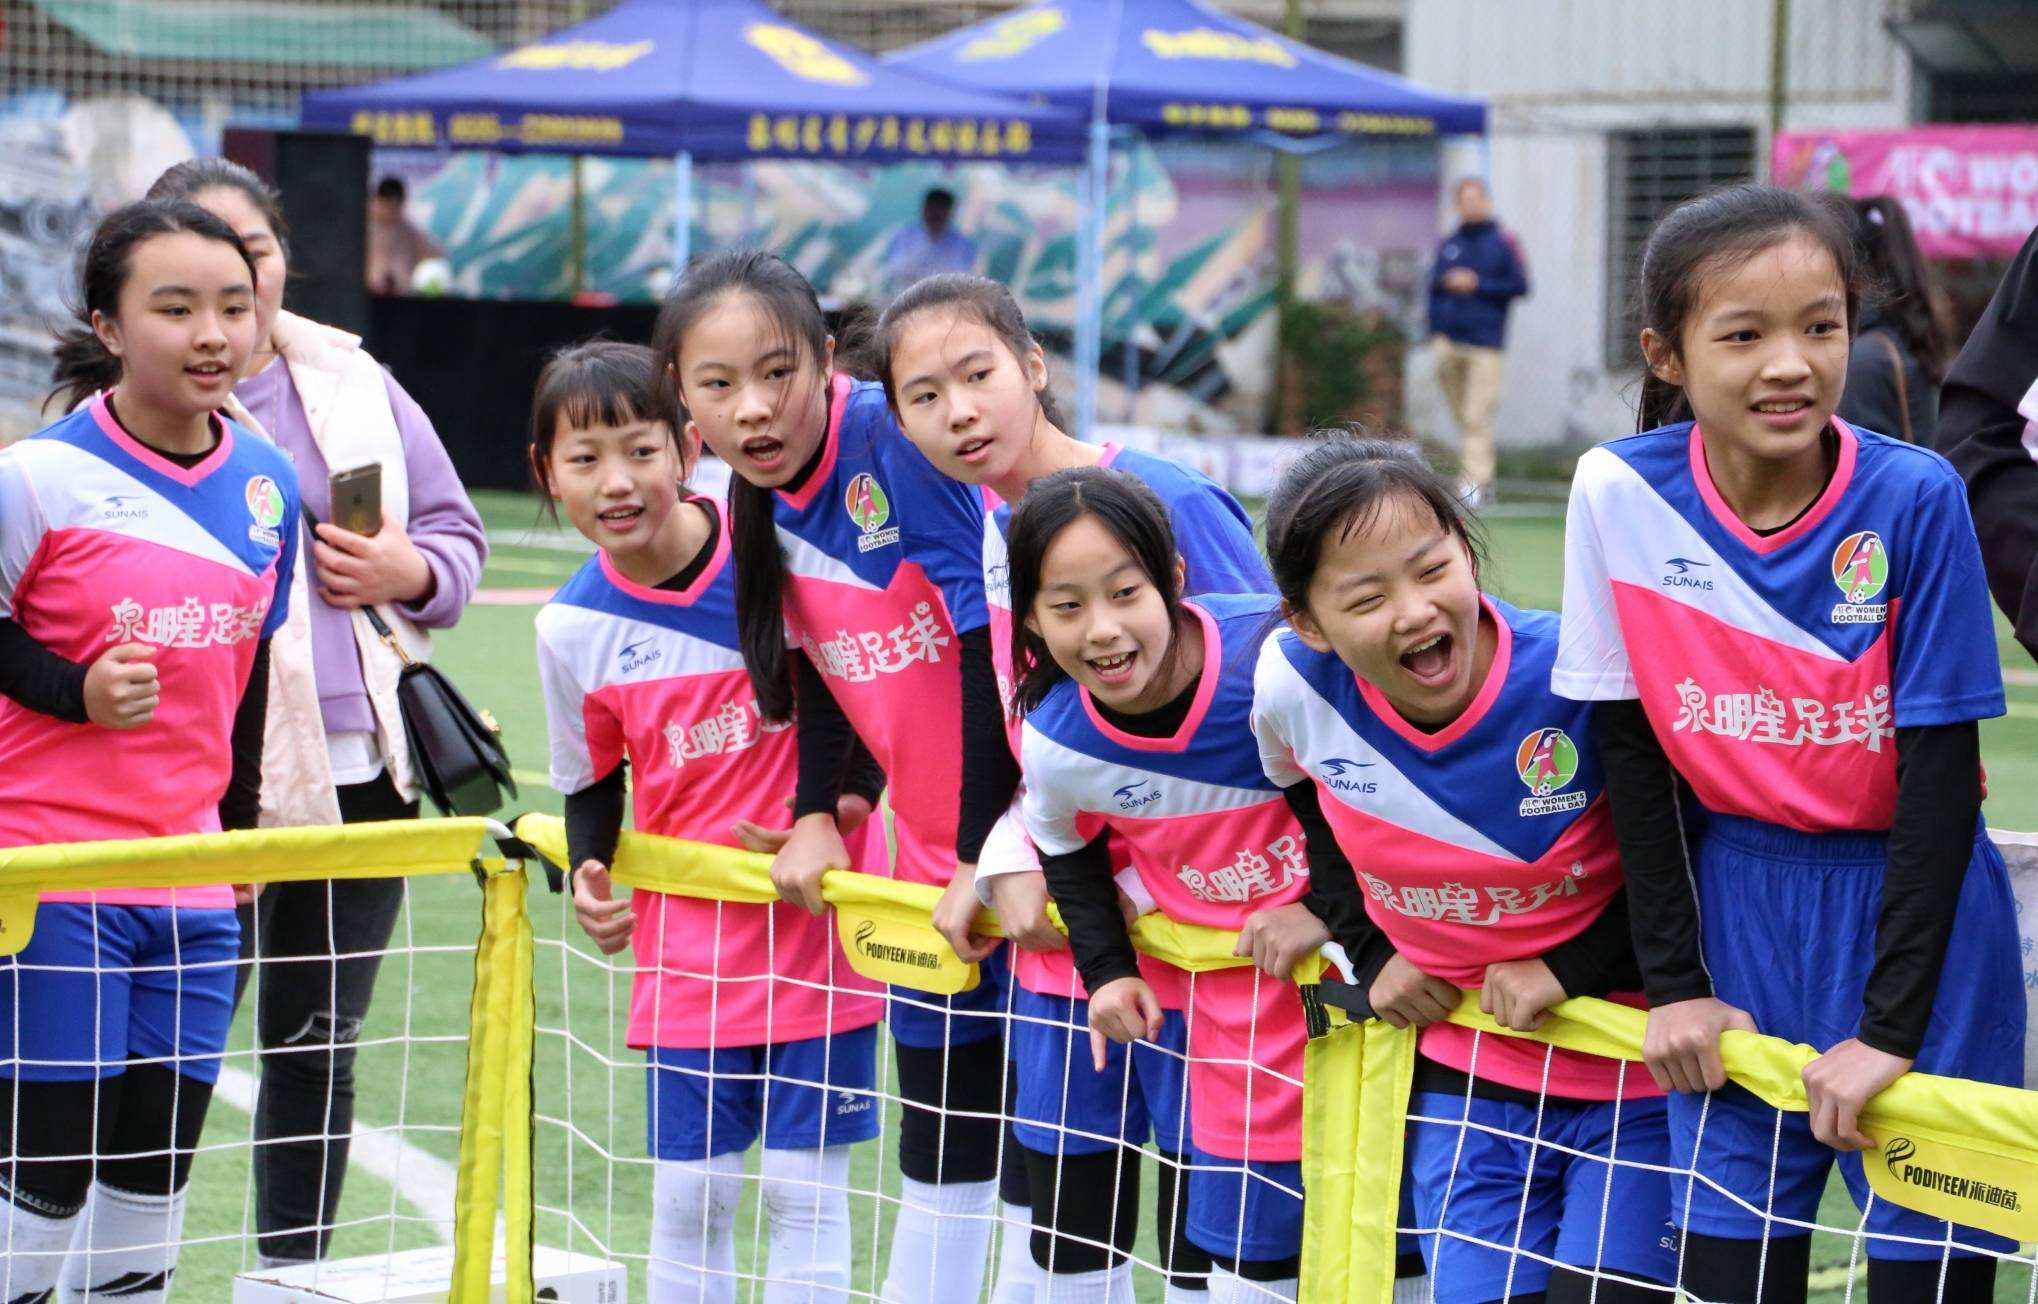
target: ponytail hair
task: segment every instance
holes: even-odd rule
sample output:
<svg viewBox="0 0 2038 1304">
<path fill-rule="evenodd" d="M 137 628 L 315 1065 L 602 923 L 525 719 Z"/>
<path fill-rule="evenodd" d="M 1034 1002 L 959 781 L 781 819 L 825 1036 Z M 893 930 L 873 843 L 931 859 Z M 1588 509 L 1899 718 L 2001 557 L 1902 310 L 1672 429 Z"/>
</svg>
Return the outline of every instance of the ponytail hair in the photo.
<svg viewBox="0 0 2038 1304">
<path fill-rule="evenodd" d="M 1680 352 L 1683 327 L 1702 299 L 1702 279 L 1730 261 L 1748 257 L 1801 233 L 1823 248 L 1832 258 L 1845 289 L 1846 325 L 1854 329 L 1859 281 L 1851 209 L 1837 196 L 1808 194 L 1770 185 L 1745 182 L 1716 189 L 1680 204 L 1656 223 L 1642 250 L 1638 283 L 1639 325 L 1658 334 Z M 1662 380 L 1646 367 L 1636 422 L 1639 432 L 1693 418 L 1693 414 L 1683 389 Z"/>
<path fill-rule="evenodd" d="M 828 328 L 814 289 L 804 276 L 781 258 L 763 251 L 738 249 L 721 252 L 694 265 L 670 292 L 661 307 L 651 341 L 678 433 L 685 416 L 677 378 L 686 334 L 708 312 L 731 295 L 746 295 L 804 360 L 818 367 L 827 353 Z M 729 530 L 735 567 L 736 613 L 740 649 L 763 719 L 775 723 L 791 719 L 795 703 L 784 639 L 784 561 L 777 536 L 773 489 L 757 486 L 735 474 L 729 488 Z"/>
<path fill-rule="evenodd" d="M 120 381 L 122 362 L 107 350 L 93 326 L 94 315 L 115 319 L 136 247 L 161 235 L 189 233 L 230 246 L 248 267 L 251 286 L 255 280 L 254 264 L 237 234 L 222 219 L 186 200 L 143 200 L 117 208 L 102 219 L 87 246 L 83 262 L 75 326 L 58 334 L 52 376 L 55 387 L 45 398 L 43 407 L 60 398 L 66 412 Z"/>
</svg>

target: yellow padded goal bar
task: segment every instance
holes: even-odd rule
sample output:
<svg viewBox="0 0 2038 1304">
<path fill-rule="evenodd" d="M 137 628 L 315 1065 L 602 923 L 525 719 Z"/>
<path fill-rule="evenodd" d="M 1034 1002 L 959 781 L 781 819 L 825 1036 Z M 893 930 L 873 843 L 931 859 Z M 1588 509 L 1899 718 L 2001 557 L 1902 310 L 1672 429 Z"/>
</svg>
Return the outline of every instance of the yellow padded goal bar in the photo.
<svg viewBox="0 0 2038 1304">
<path fill-rule="evenodd" d="M 482 879 L 484 903 L 476 956 L 455 1207 L 455 1260 L 450 1298 L 455 1304 L 482 1304 L 490 1299 L 497 1209 L 506 1211 L 506 1284 L 501 1298 L 509 1304 L 533 1304 L 531 1262 L 531 1082 L 535 1017 L 531 927 L 526 905 L 526 875 L 495 852 L 489 821 L 476 818 L 400 821 L 0 848 L 0 956 L 16 954 L 31 941 L 40 893 L 122 888 L 165 888 L 473 873 Z"/>
</svg>

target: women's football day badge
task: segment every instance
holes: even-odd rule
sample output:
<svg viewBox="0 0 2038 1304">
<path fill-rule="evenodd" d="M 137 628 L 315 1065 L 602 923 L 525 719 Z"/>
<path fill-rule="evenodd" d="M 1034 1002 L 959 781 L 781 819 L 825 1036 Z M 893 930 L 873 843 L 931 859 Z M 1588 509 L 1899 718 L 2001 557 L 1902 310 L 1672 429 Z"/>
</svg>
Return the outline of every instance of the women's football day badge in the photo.
<svg viewBox="0 0 2038 1304">
<path fill-rule="evenodd" d="M 899 527 L 886 525 L 890 515 L 888 498 L 874 477 L 867 473 L 860 473 L 851 480 L 845 495 L 845 509 L 862 533 L 856 542 L 860 553 L 897 543 L 900 536 Z"/>
<path fill-rule="evenodd" d="M 1886 621 L 1887 604 L 1873 601 L 1885 590 L 1888 576 L 1888 554 L 1878 534 L 1871 530 L 1850 535 L 1839 544 L 1832 559 L 1832 576 L 1844 599 L 1832 609 L 1831 619 L 1834 624 L 1878 624 Z"/>
<path fill-rule="evenodd" d="M 248 537 L 255 542 L 272 547 L 280 544 L 278 529 L 285 515 L 285 501 L 283 493 L 275 481 L 267 476 L 257 475 L 246 481 L 245 493 L 247 506 L 254 523 L 248 528 Z"/>
<path fill-rule="evenodd" d="M 1517 750 L 1517 773 L 1532 795 L 1520 803 L 1519 814 L 1524 817 L 1576 810 L 1587 805 L 1588 795 L 1582 791 L 1564 792 L 1576 777 L 1580 757 L 1575 744 L 1562 729 L 1547 726 L 1526 737 Z"/>
</svg>

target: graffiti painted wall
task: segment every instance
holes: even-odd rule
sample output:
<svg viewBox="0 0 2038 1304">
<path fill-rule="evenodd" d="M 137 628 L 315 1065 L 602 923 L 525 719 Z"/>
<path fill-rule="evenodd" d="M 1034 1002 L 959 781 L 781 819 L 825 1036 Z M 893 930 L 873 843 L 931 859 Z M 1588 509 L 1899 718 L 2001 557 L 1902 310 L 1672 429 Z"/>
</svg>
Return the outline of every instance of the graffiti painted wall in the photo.
<svg viewBox="0 0 2038 1304">
<path fill-rule="evenodd" d="M 1276 165 L 1268 152 L 1245 146 L 1138 145 L 1121 148 L 1113 173 L 1107 245 L 1104 415 L 1110 419 L 1210 430 L 1257 424 L 1272 377 Z M 878 294 L 884 250 L 895 232 L 916 221 L 925 189 L 940 184 L 958 193 L 955 225 L 978 244 L 978 270 L 1012 286 L 1035 329 L 1053 351 L 1066 355 L 1075 319 L 1078 182 L 1073 170 L 908 164 L 879 168 L 808 163 L 696 168 L 692 194 L 694 251 L 740 243 L 774 249 L 792 260 L 833 303 L 868 301 Z M 377 155 L 376 173 L 404 175 L 410 186 L 413 215 L 447 251 L 454 293 L 478 297 L 556 297 L 570 293 L 574 167 L 565 159 L 387 152 Z M 1299 225 L 1300 291 L 1307 298 L 1333 297 L 1419 328 L 1424 274 L 1436 237 L 1437 158 L 1433 146 L 1343 148 L 1305 161 Z M 674 175 L 668 163 L 587 159 L 580 166 L 579 191 L 586 231 L 580 288 L 634 302 L 655 298 L 669 278 Z"/>
<path fill-rule="evenodd" d="M 1190 430 L 1258 429 L 1273 376 L 1276 163 L 1254 147 L 1128 143 L 1116 152 L 1107 236 L 1103 419 Z M 898 230 L 916 221 L 923 192 L 938 183 L 959 194 L 956 225 L 978 243 L 978 270 L 1012 286 L 1043 342 L 1065 359 L 1076 315 L 1077 170 L 908 164 L 886 167 L 762 163 L 695 169 L 692 242 L 696 252 L 736 242 L 775 249 L 797 264 L 833 303 L 870 301 L 878 289 L 884 248 Z M 164 167 L 216 144 L 230 110 L 174 111 L 138 96 L 74 102 L 53 91 L 25 91 L 0 100 L 0 441 L 39 427 L 53 331 L 70 319 L 78 256 L 99 213 L 140 194 Z M 448 252 L 452 293 L 480 298 L 555 298 L 571 294 L 575 165 L 566 158 L 388 152 L 377 155 L 374 175 L 399 174 L 410 182 L 412 214 Z M 1438 160 L 1433 144 L 1344 147 L 1303 161 L 1299 289 L 1304 297 L 1340 299 L 1419 329 L 1424 271 L 1436 237 Z M 626 301 L 653 300 L 670 280 L 673 168 L 665 162 L 583 159 L 577 184 L 585 232 L 580 288 Z"/>
<path fill-rule="evenodd" d="M 139 195 L 164 167 L 190 156 L 204 130 L 140 96 L 73 101 L 56 92 L 28 90 L 0 99 L 0 442 L 39 427 L 38 407 L 49 386 L 52 332 L 71 321 L 78 257 L 100 212 Z"/>
</svg>

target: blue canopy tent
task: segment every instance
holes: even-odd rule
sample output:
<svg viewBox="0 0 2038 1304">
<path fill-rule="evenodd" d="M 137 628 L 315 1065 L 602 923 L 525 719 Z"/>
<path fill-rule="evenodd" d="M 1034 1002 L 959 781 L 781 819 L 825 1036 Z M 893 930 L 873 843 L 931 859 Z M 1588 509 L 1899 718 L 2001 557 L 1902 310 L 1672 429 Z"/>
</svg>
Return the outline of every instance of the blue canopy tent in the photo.
<svg viewBox="0 0 2038 1304">
<path fill-rule="evenodd" d="M 1414 138 L 1485 132 L 1485 104 L 1429 91 L 1399 77 L 1331 55 L 1194 0 L 1045 0 L 1003 17 L 962 29 L 890 56 L 889 66 L 1079 114 L 1089 123 L 1084 224 L 1080 245 L 1076 356 L 1078 429 L 1087 432 L 1095 422 L 1097 372 L 1101 355 L 1104 209 L 1113 126 L 1155 136 L 1192 135 L 1240 138 L 1286 152 L 1308 152 L 1358 138 Z"/>
<path fill-rule="evenodd" d="M 626 0 L 606 14 L 501 55 L 420 75 L 303 97 L 303 126 L 368 135 L 383 146 L 674 158 L 676 164 L 675 273 L 689 258 L 692 163 L 771 159 L 890 162 L 920 158 L 1063 164 L 1083 158 L 1082 122 L 1066 111 L 955 87 L 818 36 L 786 20 L 758 0 Z"/>
</svg>

